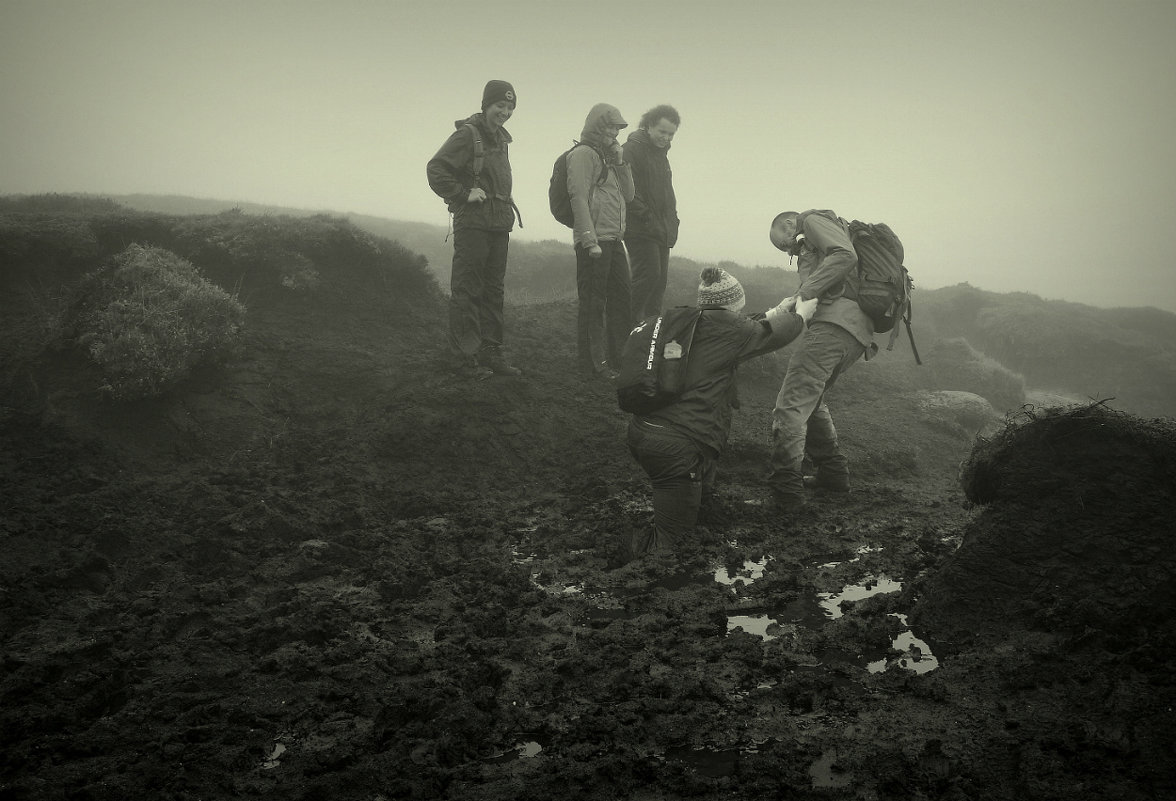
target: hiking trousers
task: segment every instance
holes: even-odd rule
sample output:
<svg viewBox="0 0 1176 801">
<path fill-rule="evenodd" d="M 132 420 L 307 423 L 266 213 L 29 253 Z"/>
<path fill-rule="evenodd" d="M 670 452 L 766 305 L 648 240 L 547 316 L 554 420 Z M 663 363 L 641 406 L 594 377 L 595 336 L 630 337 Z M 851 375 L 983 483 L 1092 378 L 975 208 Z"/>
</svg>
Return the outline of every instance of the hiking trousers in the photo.
<svg viewBox="0 0 1176 801">
<path fill-rule="evenodd" d="M 703 495 L 713 493 L 717 461 L 704 447 L 671 429 L 634 416 L 630 421 L 627 438 L 629 451 L 651 480 L 654 515 L 652 532 L 640 536 L 631 545 L 634 555 L 663 550 L 674 550 L 688 540 L 696 525 Z"/>
<path fill-rule="evenodd" d="M 597 259 L 590 258 L 587 248 L 576 246 L 578 305 L 577 330 L 577 353 L 580 367 L 590 373 L 602 372 L 606 361 L 615 368 L 619 366 L 621 352 L 632 328 L 629 266 L 624 245 L 620 240 L 607 240 L 598 242 L 603 254 Z"/>
<path fill-rule="evenodd" d="M 668 281 L 669 247 L 655 239 L 639 236 L 633 236 L 625 239 L 632 272 L 632 303 L 635 325 L 647 317 L 658 314 L 663 308 L 664 296 Z"/>
<path fill-rule="evenodd" d="M 503 342 L 504 316 L 504 280 L 507 264 L 509 241 L 509 232 L 464 228 L 454 230 L 454 249 L 450 285 L 448 348 L 455 357 L 470 357 L 487 348 L 500 348 Z"/>
<path fill-rule="evenodd" d="M 865 348 L 854 336 L 840 326 L 824 322 L 812 322 L 799 348 L 792 356 L 773 410 L 771 454 L 771 468 L 768 483 L 775 496 L 788 500 L 803 500 L 803 462 L 806 452 L 819 472 L 829 477 L 844 477 L 848 475 L 847 461 L 838 448 L 837 435 L 833 420 L 824 399 L 825 394 L 838 377 L 863 355 Z"/>
</svg>

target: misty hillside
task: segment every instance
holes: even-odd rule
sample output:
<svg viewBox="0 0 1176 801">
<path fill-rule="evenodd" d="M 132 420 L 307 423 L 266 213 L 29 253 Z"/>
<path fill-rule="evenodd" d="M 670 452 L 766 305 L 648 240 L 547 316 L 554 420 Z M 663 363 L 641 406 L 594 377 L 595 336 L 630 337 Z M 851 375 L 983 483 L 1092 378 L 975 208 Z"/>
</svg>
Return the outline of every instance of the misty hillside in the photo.
<svg viewBox="0 0 1176 801">
<path fill-rule="evenodd" d="M 1021 293 L 993 293 L 968 284 L 929 290 L 919 288 L 918 263 L 932 258 L 910 253 L 908 263 L 916 282 L 914 329 L 921 356 L 931 356 L 941 340 L 964 339 L 972 349 L 1024 377 L 1027 387 L 1077 399 L 1114 400 L 1112 406 L 1147 416 L 1176 416 L 1176 315 L 1153 307 L 1104 309 Z M 508 301 L 521 303 L 575 297 L 575 260 L 569 242 L 529 242 L 513 238 L 507 282 Z M 443 226 L 350 214 L 344 216 L 366 231 L 395 240 L 409 250 L 423 255 L 442 289 L 447 289 L 452 245 Z M 131 208 L 177 214 L 209 214 L 236 207 L 253 214 L 311 215 L 316 212 L 170 196 L 134 195 L 117 197 L 117 201 Z M 795 273 L 772 267 L 748 267 L 724 261 L 720 263 L 746 286 L 749 310 L 769 307 L 796 288 Z M 667 305 L 692 304 L 699 270 L 706 265 L 672 254 Z M 905 334 L 897 346 L 901 351 L 907 347 Z"/>
<path fill-rule="evenodd" d="M 771 409 L 791 348 L 748 363 L 738 371 L 741 404 L 698 544 L 677 555 L 622 563 L 618 546 L 650 521 L 649 481 L 629 453 L 613 387 L 574 370 L 576 301 L 557 295 L 517 302 L 507 308 L 507 347 L 525 375 L 470 381 L 439 368 L 447 301 L 424 255 L 341 216 L 137 211 L 100 198 L 39 197 L 0 201 L 0 796 L 40 801 L 68 798 L 452 799 L 494 801 L 629 797 L 636 786 L 653 799 L 1041 799 L 1170 797 L 1171 604 L 1169 441 L 1127 414 L 1092 408 L 1042 415 L 1056 434 L 1017 458 L 994 452 L 975 473 L 1016 502 L 982 513 L 963 503 L 958 469 L 978 442 L 1000 442 L 1001 412 L 1041 396 L 1028 381 L 973 343 L 1033 321 L 1056 341 L 1087 311 L 1054 315 L 1063 305 L 958 288 L 919 323 L 922 368 L 901 345 L 845 374 L 830 401 L 855 484 L 844 498 L 813 496 L 801 519 L 784 520 L 763 501 Z M 1124 315 L 1098 331 L 1124 348 L 1159 348 L 1166 317 Z M 960 639 L 957 621 L 994 595 L 1003 604 Z M 1111 376 L 1124 350 L 1088 347 Z M 738 270 L 762 297 L 770 273 Z M 920 609 L 935 628 L 914 630 L 906 615 Z M 685 297 L 694 278 L 677 272 L 675 291 Z M 1133 464 L 1107 478 L 1103 460 Z"/>
</svg>

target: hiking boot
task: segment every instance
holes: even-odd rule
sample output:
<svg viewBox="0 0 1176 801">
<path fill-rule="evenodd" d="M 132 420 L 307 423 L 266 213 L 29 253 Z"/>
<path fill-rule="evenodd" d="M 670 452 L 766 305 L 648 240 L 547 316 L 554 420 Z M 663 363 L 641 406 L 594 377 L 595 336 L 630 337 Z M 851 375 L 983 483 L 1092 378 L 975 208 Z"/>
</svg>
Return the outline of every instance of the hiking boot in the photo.
<svg viewBox="0 0 1176 801">
<path fill-rule="evenodd" d="M 451 370 L 460 378 L 472 380 L 482 380 L 488 378 L 494 374 L 492 370 L 479 364 L 477 360 L 471 356 L 455 357 L 451 363 Z"/>
<path fill-rule="evenodd" d="M 518 376 L 522 375 L 522 370 L 509 364 L 501 352 L 498 348 L 488 348 L 479 352 L 477 359 L 481 366 L 490 370 L 495 374 L 509 376 Z"/>
<path fill-rule="evenodd" d="M 816 475 L 806 475 L 803 480 L 805 488 L 813 491 L 835 493 L 848 493 L 850 489 L 848 475 L 831 476 L 819 471 Z"/>
<path fill-rule="evenodd" d="M 770 493 L 769 499 L 766 505 L 769 511 L 775 515 L 790 515 L 802 511 L 807 504 L 807 500 L 804 495 L 796 492 L 782 491 L 773 489 Z"/>
</svg>

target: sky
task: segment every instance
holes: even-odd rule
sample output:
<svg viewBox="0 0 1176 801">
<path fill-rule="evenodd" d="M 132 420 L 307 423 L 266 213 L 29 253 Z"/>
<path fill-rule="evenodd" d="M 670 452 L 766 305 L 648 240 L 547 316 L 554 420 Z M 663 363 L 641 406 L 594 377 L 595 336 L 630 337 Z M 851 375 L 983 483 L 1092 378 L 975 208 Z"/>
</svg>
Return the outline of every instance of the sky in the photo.
<svg viewBox="0 0 1176 801">
<path fill-rule="evenodd" d="M 789 266 L 768 240 L 769 221 L 780 211 L 825 207 L 848 219 L 888 222 L 902 239 L 917 290 L 959 284 L 1103 306 L 1153 306 L 1176 312 L 1176 46 L 1176 3 L 1166 0 L 895 0 L 611 2 L 392 0 L 0 0 L 0 193 L 173 194 L 342 212 L 448 225 L 447 210 L 426 184 L 425 165 L 461 119 L 479 110 L 482 87 L 490 78 L 511 81 L 520 99 L 509 129 L 515 196 L 525 221 L 515 240 L 572 239 L 546 208 L 552 161 L 578 137 L 589 109 L 599 101 L 617 105 L 634 130 L 643 112 L 660 102 L 676 106 L 683 121 L 669 153 L 682 226 L 674 254 L 702 261 Z"/>
</svg>

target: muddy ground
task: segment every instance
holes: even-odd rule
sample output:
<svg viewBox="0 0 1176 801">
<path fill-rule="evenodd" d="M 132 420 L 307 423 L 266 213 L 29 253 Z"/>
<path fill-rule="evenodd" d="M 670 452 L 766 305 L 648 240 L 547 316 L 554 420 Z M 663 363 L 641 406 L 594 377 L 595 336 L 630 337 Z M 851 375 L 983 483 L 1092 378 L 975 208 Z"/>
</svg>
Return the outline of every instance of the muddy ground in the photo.
<svg viewBox="0 0 1176 801">
<path fill-rule="evenodd" d="M 761 506 L 769 408 L 783 364 L 772 359 L 742 371 L 743 405 L 723 467 L 722 504 L 689 553 L 617 566 L 618 541 L 650 517 L 646 481 L 623 447 L 624 422 L 607 385 L 583 382 L 574 372 L 574 302 L 558 301 L 509 309 L 510 354 L 527 374 L 469 384 L 436 370 L 440 305 L 409 314 L 353 295 L 294 300 L 252 297 L 246 347 L 225 369 L 207 371 L 161 401 L 98 403 L 76 387 L 87 366 L 65 353 L 41 365 L 0 417 L 2 681 L 0 799 L 637 799 L 1162 799 L 1175 794 L 1171 655 L 1053 618 L 993 619 L 941 640 L 914 614 L 941 572 L 984 521 L 957 481 L 976 432 L 919 420 L 909 394 L 870 390 L 893 353 L 848 375 L 831 403 L 857 482 L 848 499 L 816 498 L 800 519 L 784 525 Z M 972 588 L 1002 577 L 971 564 Z M 1158 626 L 1170 625 L 1171 605 L 1154 609 Z"/>
</svg>

